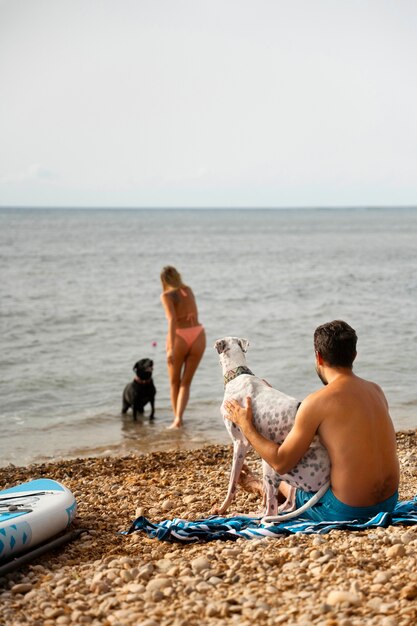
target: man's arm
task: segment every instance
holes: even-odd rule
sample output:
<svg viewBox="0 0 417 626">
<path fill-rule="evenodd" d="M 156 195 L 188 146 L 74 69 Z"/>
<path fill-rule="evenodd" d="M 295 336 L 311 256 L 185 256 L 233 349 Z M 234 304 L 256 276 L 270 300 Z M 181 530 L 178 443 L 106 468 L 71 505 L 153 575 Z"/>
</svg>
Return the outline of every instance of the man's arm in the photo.
<svg viewBox="0 0 417 626">
<path fill-rule="evenodd" d="M 309 403 L 304 401 L 298 410 L 293 428 L 281 445 L 267 439 L 256 430 L 253 421 L 251 398 L 247 397 L 247 406 L 242 408 L 236 400 L 225 401 L 225 407 L 228 412 L 226 417 L 239 426 L 245 436 L 256 451 L 274 470 L 281 474 L 285 474 L 293 468 L 307 451 L 317 431 L 319 423 L 309 415 Z"/>
</svg>

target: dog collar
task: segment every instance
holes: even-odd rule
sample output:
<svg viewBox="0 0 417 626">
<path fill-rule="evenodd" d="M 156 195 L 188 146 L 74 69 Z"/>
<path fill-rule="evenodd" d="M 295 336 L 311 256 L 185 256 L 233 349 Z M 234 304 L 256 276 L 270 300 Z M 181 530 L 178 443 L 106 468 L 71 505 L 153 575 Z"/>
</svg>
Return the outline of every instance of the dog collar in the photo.
<svg viewBox="0 0 417 626">
<path fill-rule="evenodd" d="M 151 378 L 147 380 L 143 380 L 141 379 L 137 376 L 135 376 L 134 381 L 140 384 L 149 384 L 151 382 Z"/>
<path fill-rule="evenodd" d="M 224 386 L 225 386 L 231 381 L 240 375 L 245 374 L 251 375 L 253 376 L 254 375 L 252 371 L 246 366 L 238 366 L 238 367 L 232 370 L 227 371 L 225 375 L 224 376 Z"/>
</svg>

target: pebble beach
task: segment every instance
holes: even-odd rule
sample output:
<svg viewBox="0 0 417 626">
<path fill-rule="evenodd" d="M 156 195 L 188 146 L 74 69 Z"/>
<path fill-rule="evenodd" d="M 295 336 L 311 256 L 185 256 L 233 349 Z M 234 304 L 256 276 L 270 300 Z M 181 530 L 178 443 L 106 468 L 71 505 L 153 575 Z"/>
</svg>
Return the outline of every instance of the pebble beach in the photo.
<svg viewBox="0 0 417 626">
<path fill-rule="evenodd" d="M 0 485 L 4 489 L 35 478 L 47 477 L 63 482 L 77 498 L 78 510 L 72 528 L 86 530 L 75 541 L 42 556 L 20 569 L 0 578 L 0 624 L 7 626 L 51 626 L 81 624 L 96 626 L 184 626 L 237 624 L 241 626 L 258 625 L 323 626 L 408 626 L 417 623 L 417 527 L 401 526 L 357 531 L 333 531 L 324 535 L 297 535 L 258 539 L 179 545 L 149 539 L 144 533 L 122 534 L 136 517 L 143 514 L 153 522 L 176 517 L 191 519 L 207 516 L 212 505 L 221 500 L 226 490 L 232 454 L 230 445 L 210 445 L 199 449 L 156 452 L 141 456 L 85 458 L 19 467 L 10 465 L 0 469 Z M 401 469 L 400 500 L 410 500 L 417 494 L 417 430 L 396 433 Z M 257 495 L 239 491 L 232 513 L 249 514 L 261 504 Z M 249 458 L 249 466 L 256 471 L 260 460 L 253 453 Z"/>
</svg>

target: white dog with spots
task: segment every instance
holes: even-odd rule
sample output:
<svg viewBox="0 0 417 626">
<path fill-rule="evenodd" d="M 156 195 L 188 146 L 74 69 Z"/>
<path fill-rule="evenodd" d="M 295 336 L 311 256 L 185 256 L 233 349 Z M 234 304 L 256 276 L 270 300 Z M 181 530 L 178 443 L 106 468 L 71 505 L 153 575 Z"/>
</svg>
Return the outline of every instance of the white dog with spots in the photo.
<svg viewBox="0 0 417 626">
<path fill-rule="evenodd" d="M 223 369 L 225 392 L 221 410 L 226 427 L 232 439 L 234 448 L 233 461 L 227 495 L 220 507 L 214 506 L 211 513 L 223 514 L 234 499 L 245 456 L 251 446 L 238 426 L 225 417 L 224 401 L 232 398 L 242 403 L 250 396 L 252 400 L 253 418 L 256 429 L 266 438 L 279 444 L 283 442 L 293 425 L 296 413 L 300 403 L 295 399 L 273 388 L 261 379 L 253 375 L 247 366 L 245 355 L 248 345 L 248 340 L 235 337 L 227 337 L 216 341 L 215 346 Z M 329 486 L 330 462 L 327 452 L 316 435 L 306 454 L 292 470 L 286 474 L 280 475 L 264 461 L 262 462 L 264 499 L 266 504 L 265 521 L 273 522 L 275 516 L 277 521 L 293 517 L 316 502 Z M 300 488 L 305 491 L 318 492 L 317 497 L 300 509 L 284 515 L 278 513 L 294 507 L 295 488 Z M 277 491 L 279 484 L 283 479 L 293 487 L 291 496 L 284 505 L 278 507 Z"/>
</svg>

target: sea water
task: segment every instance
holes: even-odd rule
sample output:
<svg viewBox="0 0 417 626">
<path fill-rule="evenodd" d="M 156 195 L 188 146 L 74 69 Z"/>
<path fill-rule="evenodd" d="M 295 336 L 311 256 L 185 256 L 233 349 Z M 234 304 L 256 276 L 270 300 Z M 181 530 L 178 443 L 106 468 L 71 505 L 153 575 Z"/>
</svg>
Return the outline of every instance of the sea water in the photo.
<svg viewBox="0 0 417 626">
<path fill-rule="evenodd" d="M 417 407 L 416 363 L 417 315 L 417 209 L 391 209 L 219 210 L 154 210 L 4 209 L 0 211 L 0 417 L 1 421 L 0 464 L 24 464 L 50 459 L 114 453 L 143 452 L 229 442 L 219 411 L 223 393 L 223 379 L 213 342 L 226 335 L 240 336 L 249 339 L 248 364 L 252 371 L 282 391 L 301 400 L 321 385 L 315 373 L 312 337 L 316 326 L 332 319 L 345 319 L 358 333 L 358 355 L 354 368 L 356 373 L 383 386 L 396 430 L 416 427 Z M 166 430 L 172 419 L 164 348 L 167 326 L 160 300 L 160 269 L 169 263 L 177 267 L 196 295 L 201 320 L 207 331 L 207 349 L 193 382 L 183 431 Z M 132 365 L 145 356 L 154 359 L 154 381 L 157 388 L 155 423 L 145 418 L 134 424 L 131 415 L 120 416 L 122 389 L 133 378 Z"/>
</svg>

